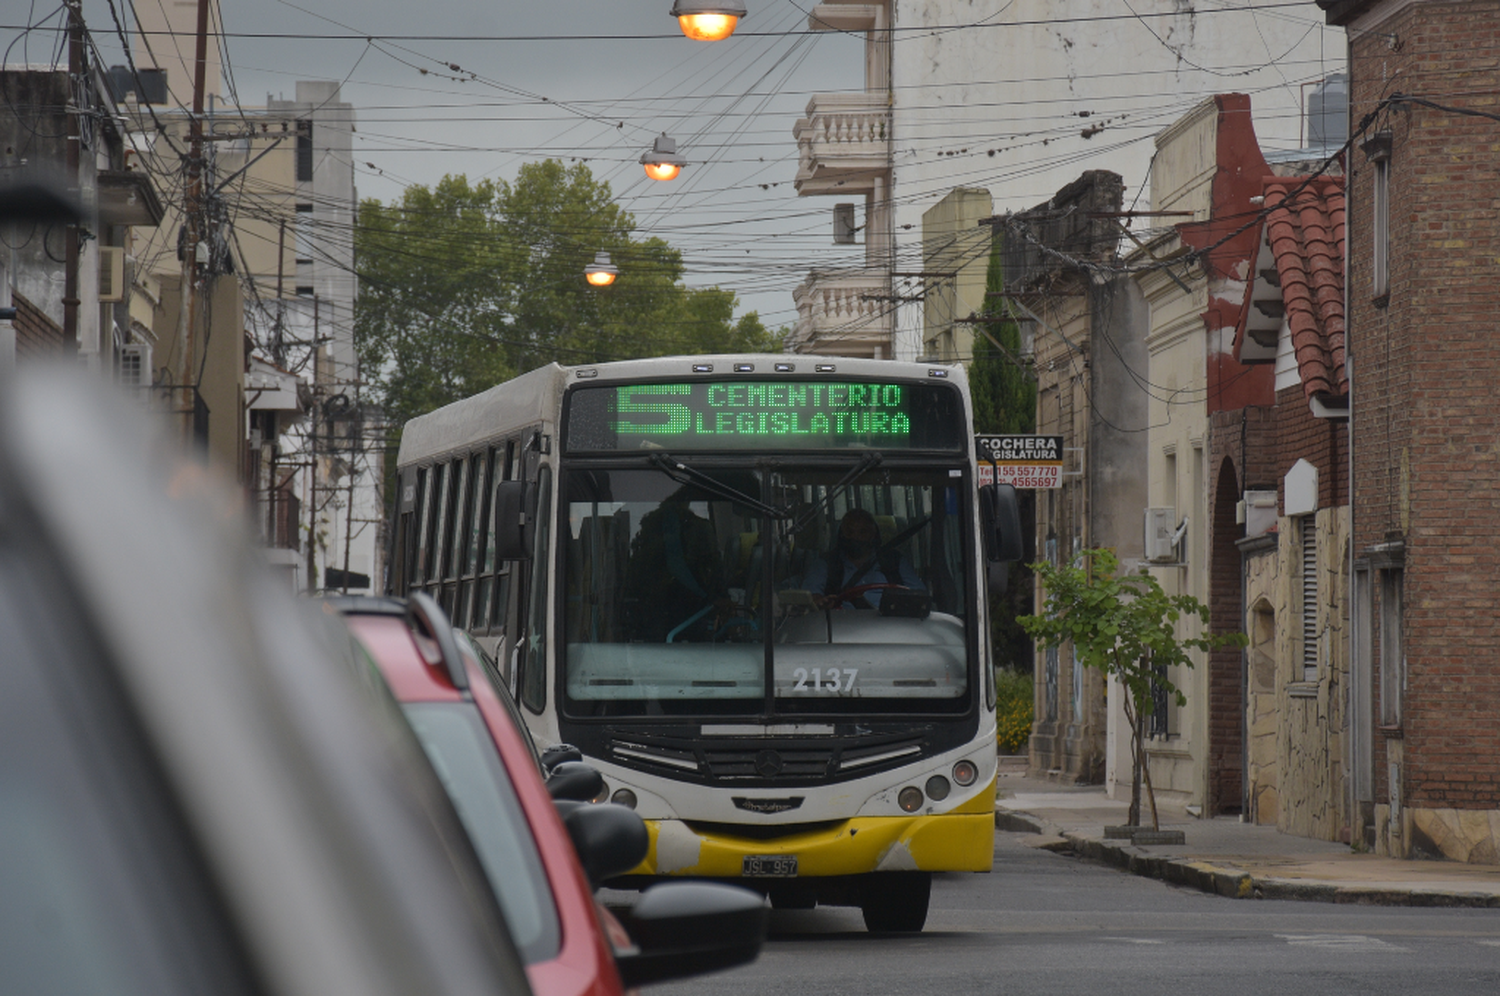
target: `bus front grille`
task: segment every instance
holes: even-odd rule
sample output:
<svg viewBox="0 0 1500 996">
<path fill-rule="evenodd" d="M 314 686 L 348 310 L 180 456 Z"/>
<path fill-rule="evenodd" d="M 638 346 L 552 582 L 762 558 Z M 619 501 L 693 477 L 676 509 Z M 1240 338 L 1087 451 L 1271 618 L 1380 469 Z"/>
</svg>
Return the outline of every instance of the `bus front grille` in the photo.
<svg viewBox="0 0 1500 996">
<path fill-rule="evenodd" d="M 758 786 L 826 784 L 862 777 L 911 763 L 932 752 L 926 733 L 886 734 L 859 734 L 811 737 L 780 737 L 712 738 L 619 731 L 606 737 L 606 756 L 620 766 L 708 784 Z"/>
</svg>

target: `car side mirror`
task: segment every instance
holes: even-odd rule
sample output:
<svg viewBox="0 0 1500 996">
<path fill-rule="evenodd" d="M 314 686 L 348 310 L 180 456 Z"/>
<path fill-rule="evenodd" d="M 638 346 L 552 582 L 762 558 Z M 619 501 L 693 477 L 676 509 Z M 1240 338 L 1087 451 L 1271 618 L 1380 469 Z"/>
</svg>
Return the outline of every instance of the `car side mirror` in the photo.
<svg viewBox="0 0 1500 996">
<path fill-rule="evenodd" d="M 984 485 L 979 490 L 981 517 L 985 557 L 990 562 L 1013 562 L 1023 559 L 1022 534 L 1018 499 L 1013 486 L 1004 483 Z"/>
<path fill-rule="evenodd" d="M 626 988 L 722 970 L 755 960 L 763 944 L 770 914 L 761 895 L 735 886 L 702 882 L 663 883 L 647 890 L 623 921 L 639 951 L 617 956 L 617 966 Z"/>
<path fill-rule="evenodd" d="M 541 752 L 540 763 L 544 772 L 549 773 L 556 767 L 565 762 L 583 762 L 583 756 L 581 750 L 571 744 L 559 743 L 546 748 Z"/>
<path fill-rule="evenodd" d="M 535 489 L 529 481 L 509 480 L 496 484 L 494 504 L 494 527 L 496 558 L 501 561 L 529 560 L 531 554 L 532 529 L 535 519 Z"/>
<path fill-rule="evenodd" d="M 564 761 L 554 765 L 549 771 L 545 782 L 547 790 L 553 799 L 587 802 L 596 798 L 603 792 L 605 785 L 602 775 L 592 767 L 579 761 Z"/>
<path fill-rule="evenodd" d="M 649 849 L 649 834 L 641 817 L 626 807 L 610 803 L 592 804 L 571 800 L 556 800 L 556 805 L 590 883 L 596 888 L 604 881 L 631 871 L 645 859 Z"/>
</svg>

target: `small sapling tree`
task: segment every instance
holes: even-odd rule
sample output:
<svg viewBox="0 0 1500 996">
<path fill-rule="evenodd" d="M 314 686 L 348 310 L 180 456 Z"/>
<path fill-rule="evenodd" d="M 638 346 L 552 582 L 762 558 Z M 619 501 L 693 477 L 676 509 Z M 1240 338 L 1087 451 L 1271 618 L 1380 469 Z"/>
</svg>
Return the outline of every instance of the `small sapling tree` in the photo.
<svg viewBox="0 0 1500 996">
<path fill-rule="evenodd" d="M 1124 711 L 1132 733 L 1132 792 L 1128 824 L 1140 827 L 1141 784 L 1144 778 L 1154 829 L 1160 829 L 1144 746 L 1146 719 L 1154 710 L 1157 697 L 1174 698 L 1181 707 L 1187 698 L 1168 677 L 1171 666 L 1192 667 L 1191 650 L 1207 651 L 1224 646 L 1244 646 L 1247 641 L 1244 633 L 1210 633 L 1208 609 L 1191 595 L 1168 595 L 1147 571 L 1119 574 L 1119 559 L 1106 548 L 1085 550 L 1071 563 L 1059 566 L 1042 563 L 1031 565 L 1046 594 L 1042 614 L 1022 617 L 1017 622 L 1045 649 L 1071 642 L 1079 662 L 1116 678 L 1124 690 Z M 1183 616 L 1196 617 L 1201 624 L 1200 636 L 1178 636 L 1178 622 Z"/>
</svg>

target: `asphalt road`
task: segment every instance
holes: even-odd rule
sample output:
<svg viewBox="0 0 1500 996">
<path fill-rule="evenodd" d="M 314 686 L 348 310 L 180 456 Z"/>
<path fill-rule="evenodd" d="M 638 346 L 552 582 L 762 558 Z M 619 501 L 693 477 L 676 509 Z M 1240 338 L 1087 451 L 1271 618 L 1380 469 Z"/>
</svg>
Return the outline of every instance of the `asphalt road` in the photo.
<svg viewBox="0 0 1500 996">
<path fill-rule="evenodd" d="M 997 832 L 994 874 L 940 876 L 935 883 L 927 931 L 917 936 L 867 934 L 857 910 L 772 911 L 772 936 L 758 962 L 731 972 L 650 988 L 649 996 L 841 996 L 1009 994 L 1086 994 L 1090 996 L 1256 994 L 1327 996 L 1331 994 L 1500 994 L 1500 910 L 1422 909 L 1227 899 L 1185 890 L 1070 857 L 1022 847 L 1016 835 Z"/>
</svg>

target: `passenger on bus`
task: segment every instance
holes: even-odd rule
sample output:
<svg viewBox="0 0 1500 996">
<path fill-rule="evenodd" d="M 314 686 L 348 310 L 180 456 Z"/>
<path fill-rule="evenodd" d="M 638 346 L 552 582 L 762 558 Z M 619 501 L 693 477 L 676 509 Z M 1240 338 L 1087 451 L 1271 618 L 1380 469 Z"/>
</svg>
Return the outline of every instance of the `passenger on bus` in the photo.
<svg viewBox="0 0 1500 996">
<path fill-rule="evenodd" d="M 694 489 L 684 486 L 643 517 L 632 541 L 624 578 L 624 598 L 631 641 L 668 642 L 711 639 L 718 623 L 732 611 L 713 525 L 690 507 Z"/>
<path fill-rule="evenodd" d="M 836 549 L 810 565 L 802 581 L 804 588 L 816 594 L 818 608 L 837 608 L 846 603 L 857 609 L 879 609 L 882 592 L 890 589 L 874 588 L 845 600 L 838 597 L 841 592 L 864 585 L 881 584 L 899 585 L 914 591 L 926 591 L 925 586 L 908 559 L 898 551 L 881 546 L 879 527 L 873 515 L 864 509 L 854 508 L 845 514 L 840 524 Z"/>
</svg>

